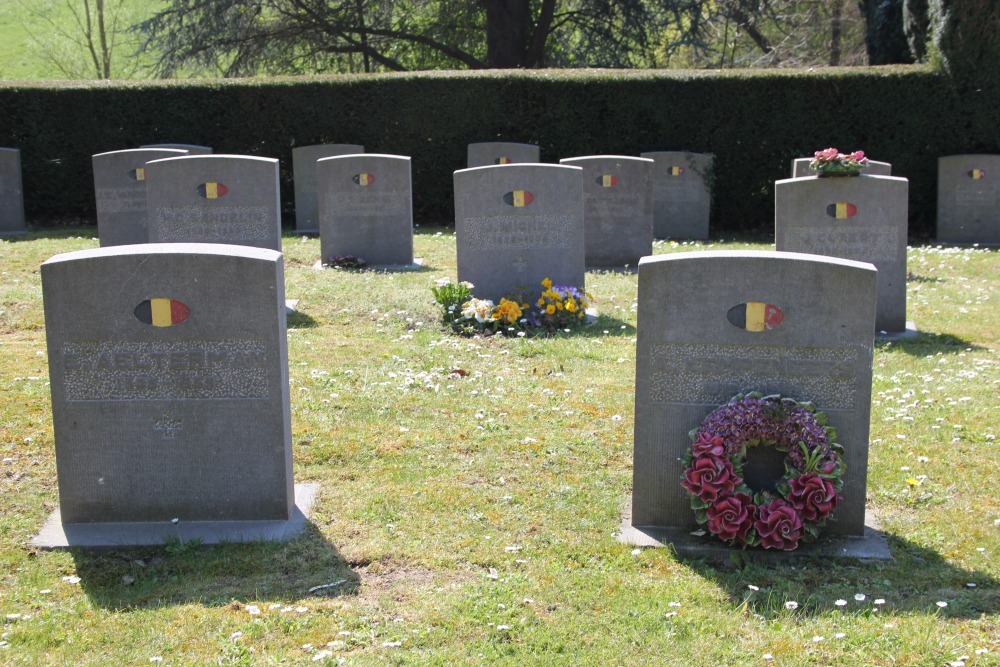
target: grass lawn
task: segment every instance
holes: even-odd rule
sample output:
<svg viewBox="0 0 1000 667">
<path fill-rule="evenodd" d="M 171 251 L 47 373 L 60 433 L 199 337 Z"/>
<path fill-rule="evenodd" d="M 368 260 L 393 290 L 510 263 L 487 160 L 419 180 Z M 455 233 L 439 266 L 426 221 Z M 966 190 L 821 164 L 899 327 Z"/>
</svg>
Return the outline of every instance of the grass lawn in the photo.
<svg viewBox="0 0 1000 667">
<path fill-rule="evenodd" d="M 306 534 L 290 543 L 207 547 L 190 543 L 101 553 L 33 550 L 28 544 L 58 502 L 38 264 L 57 253 L 98 246 L 94 227 L 38 231 L 0 244 L 0 664 L 7 665 L 658 665 L 1000 665 L 1000 449 L 996 437 L 1000 429 L 1000 258 L 994 249 L 909 248 L 908 316 L 922 332 L 916 339 L 876 345 L 868 500 L 890 540 L 892 562 L 804 559 L 781 565 L 680 560 L 668 549 L 634 549 L 614 539 L 631 486 L 637 276 L 595 271 L 586 276 L 602 317 L 581 333 L 546 339 L 462 338 L 443 331 L 430 289 L 436 277 L 455 277 L 455 238 L 451 230 L 419 229 L 414 242 L 423 270 L 397 273 L 313 269 L 320 241 L 285 235 L 286 297 L 301 299 L 288 334 L 296 482 L 318 482 L 322 488 Z M 719 249 L 771 249 L 770 244 L 719 242 L 656 245 L 657 254 Z"/>
</svg>

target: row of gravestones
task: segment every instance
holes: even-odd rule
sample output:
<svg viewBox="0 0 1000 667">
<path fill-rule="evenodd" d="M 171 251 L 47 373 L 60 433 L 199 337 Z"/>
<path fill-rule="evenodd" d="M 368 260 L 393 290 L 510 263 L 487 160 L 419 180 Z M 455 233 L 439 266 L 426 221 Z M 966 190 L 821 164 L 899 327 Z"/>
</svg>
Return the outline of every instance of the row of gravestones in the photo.
<svg viewBox="0 0 1000 667">
<path fill-rule="evenodd" d="M 293 485 L 290 406 L 282 254 L 273 250 L 221 244 L 145 244 L 78 251 L 55 256 L 41 266 L 60 506 L 33 542 L 42 547 L 153 544 L 176 538 L 210 542 L 289 538 L 303 528 L 316 488 Z M 631 514 L 621 538 L 635 543 L 678 542 L 697 525 L 686 494 L 679 484 L 689 432 L 713 408 L 748 388 L 812 401 L 829 415 L 845 451 L 844 496 L 827 531 L 836 538 L 863 538 L 877 269 L 869 264 L 797 253 L 716 251 L 644 258 L 640 263 L 635 400 L 635 459 Z M 735 309 L 765 304 L 773 315 L 761 327 L 731 316 Z M 757 479 L 765 488 L 784 475 L 783 466 L 764 466 Z"/>
</svg>

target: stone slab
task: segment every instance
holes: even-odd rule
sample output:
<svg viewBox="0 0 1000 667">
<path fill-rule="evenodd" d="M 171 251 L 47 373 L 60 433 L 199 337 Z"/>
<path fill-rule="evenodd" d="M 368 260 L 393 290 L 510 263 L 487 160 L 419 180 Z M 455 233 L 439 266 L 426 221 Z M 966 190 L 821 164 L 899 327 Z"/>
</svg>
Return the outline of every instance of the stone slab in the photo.
<svg viewBox="0 0 1000 667">
<path fill-rule="evenodd" d="M 937 241 L 941 243 L 960 244 L 1000 245 L 1000 155 L 978 154 L 943 156 L 938 161 L 938 180 Z"/>
<path fill-rule="evenodd" d="M 541 281 L 548 276 L 554 284 L 584 288 L 585 284 L 585 239 L 583 209 L 583 170 L 579 167 L 539 164 L 511 164 L 460 170 L 454 173 L 457 267 L 458 280 L 473 283 L 475 297 L 496 301 L 513 294 L 520 294 L 528 304 L 535 302 L 542 290 Z"/>
<path fill-rule="evenodd" d="M 709 236 L 714 158 L 713 154 L 703 154 L 678 151 L 641 152 L 641 157 L 653 159 L 655 163 L 653 171 L 653 193 L 654 237 L 661 238 L 707 240 Z"/>
<path fill-rule="evenodd" d="M 304 531 L 319 489 L 319 484 L 295 484 L 295 505 L 288 520 L 197 521 L 177 522 L 90 523 L 62 524 L 60 508 L 51 514 L 36 537 L 31 542 L 31 546 L 44 549 L 81 548 L 107 549 L 137 546 L 159 546 L 178 539 L 183 542 L 197 541 L 202 544 L 215 544 L 272 541 L 288 541 Z"/>
<path fill-rule="evenodd" d="M 277 159 L 235 155 L 198 155 L 151 161 L 146 165 L 149 242 L 154 243 L 214 243 L 243 245 L 281 251 L 281 237 L 279 163 Z"/>
<path fill-rule="evenodd" d="M 626 156 L 604 155 L 568 158 L 560 160 L 560 164 L 579 167 L 584 170 L 583 193 L 584 199 L 585 259 L 587 267 L 602 268 L 620 268 L 637 265 L 641 257 L 653 254 L 653 160 Z"/>
<path fill-rule="evenodd" d="M 12 148 L 0 148 L 0 235 L 13 235 L 27 232 L 27 227 L 25 222 L 21 163 L 20 150 Z"/>
<path fill-rule="evenodd" d="M 319 234 L 319 223 L 316 161 L 323 158 L 344 155 L 365 153 L 365 146 L 353 144 L 322 144 L 297 147 L 292 149 L 295 206 L 296 219 L 295 232 L 302 234 Z"/>
<path fill-rule="evenodd" d="M 792 177 L 797 178 L 815 176 L 815 172 L 809 169 L 809 165 L 813 158 L 806 157 L 794 159 L 792 165 Z M 869 160 L 868 165 L 861 173 L 872 176 L 891 176 L 892 167 L 891 163 Z"/>
<path fill-rule="evenodd" d="M 467 145 L 467 168 L 505 164 L 528 163 L 540 163 L 540 149 L 538 145 L 512 142 L 480 142 Z"/>
<path fill-rule="evenodd" d="M 147 182 L 145 166 L 148 161 L 188 155 L 186 151 L 174 149 L 149 148 L 114 151 L 92 155 L 92 162 L 98 230 L 101 247 L 148 243 L 147 217 Z"/>
<path fill-rule="evenodd" d="M 160 144 L 149 144 L 140 146 L 140 148 L 157 148 L 174 149 L 186 151 L 190 155 L 210 155 L 214 152 L 212 147 L 192 144 L 178 143 L 162 143 Z"/>
<path fill-rule="evenodd" d="M 691 443 L 688 433 L 713 411 L 739 393 L 754 390 L 811 402 L 827 414 L 845 451 L 844 497 L 824 531 L 832 535 L 863 535 L 870 422 L 873 343 L 877 272 L 871 264 L 813 255 L 756 251 L 708 251 L 642 258 L 639 269 L 634 432 L 633 517 L 636 526 L 678 529 L 689 532 L 698 529 L 687 492 L 680 486 L 684 455 Z M 784 315 L 777 325 L 756 332 L 742 328 L 728 319 L 731 310 L 747 303 L 771 304 Z M 773 479 L 785 473 L 779 465 Z"/>
<path fill-rule="evenodd" d="M 780 180 L 775 183 L 775 245 L 777 250 L 830 256 L 871 263 L 878 269 L 878 303 L 874 331 L 898 332 L 906 329 L 907 234 L 908 230 L 908 180 L 899 177 L 861 175 L 856 177 L 811 177 Z"/>
</svg>

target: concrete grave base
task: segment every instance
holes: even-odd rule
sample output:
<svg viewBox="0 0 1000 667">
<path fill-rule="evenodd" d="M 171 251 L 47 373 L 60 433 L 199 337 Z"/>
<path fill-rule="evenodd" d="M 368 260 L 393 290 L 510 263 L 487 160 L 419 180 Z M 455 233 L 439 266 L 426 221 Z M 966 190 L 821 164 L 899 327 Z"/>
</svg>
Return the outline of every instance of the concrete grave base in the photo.
<svg viewBox="0 0 1000 667">
<path fill-rule="evenodd" d="M 643 547 L 671 547 L 680 557 L 709 559 L 715 561 L 726 561 L 735 553 L 745 559 L 766 562 L 782 561 L 813 556 L 849 558 L 864 560 L 894 560 L 889 548 L 886 534 L 881 531 L 874 516 L 867 512 L 865 519 L 864 537 L 855 537 L 839 535 L 821 536 L 816 542 L 803 545 L 793 551 L 781 551 L 758 549 L 742 549 L 729 547 L 706 530 L 704 535 L 694 535 L 690 528 L 644 527 L 631 525 L 631 501 L 623 511 L 623 519 L 616 538 L 621 543 Z"/>
<path fill-rule="evenodd" d="M 910 339 L 918 336 L 919 332 L 916 327 L 914 321 L 907 321 L 905 330 L 901 331 L 891 332 L 877 331 L 875 335 L 875 340 L 880 341 L 896 341 Z"/>
<path fill-rule="evenodd" d="M 39 533 L 31 542 L 32 547 L 54 549 L 78 547 L 105 548 L 132 546 L 159 546 L 174 538 L 186 541 L 197 540 L 204 544 L 232 543 L 266 541 L 288 541 L 303 531 L 319 488 L 319 484 L 295 484 L 295 506 L 291 517 L 285 520 L 202 521 L 177 522 L 93 523 L 63 524 L 59 508 L 50 516 Z"/>
</svg>

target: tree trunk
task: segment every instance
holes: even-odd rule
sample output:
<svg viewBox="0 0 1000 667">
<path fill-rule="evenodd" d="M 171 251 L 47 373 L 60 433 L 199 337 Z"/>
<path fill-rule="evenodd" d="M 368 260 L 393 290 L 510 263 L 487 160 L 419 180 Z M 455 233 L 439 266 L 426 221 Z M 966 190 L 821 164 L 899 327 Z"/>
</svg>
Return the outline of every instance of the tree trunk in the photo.
<svg viewBox="0 0 1000 667">
<path fill-rule="evenodd" d="M 485 0 L 486 18 L 487 68 L 515 68 L 524 67 L 527 53 L 530 16 L 529 0 Z"/>
<path fill-rule="evenodd" d="M 831 10 L 830 31 L 831 36 L 829 64 L 832 66 L 840 65 L 842 36 L 842 20 L 844 0 L 832 0 Z"/>
</svg>

